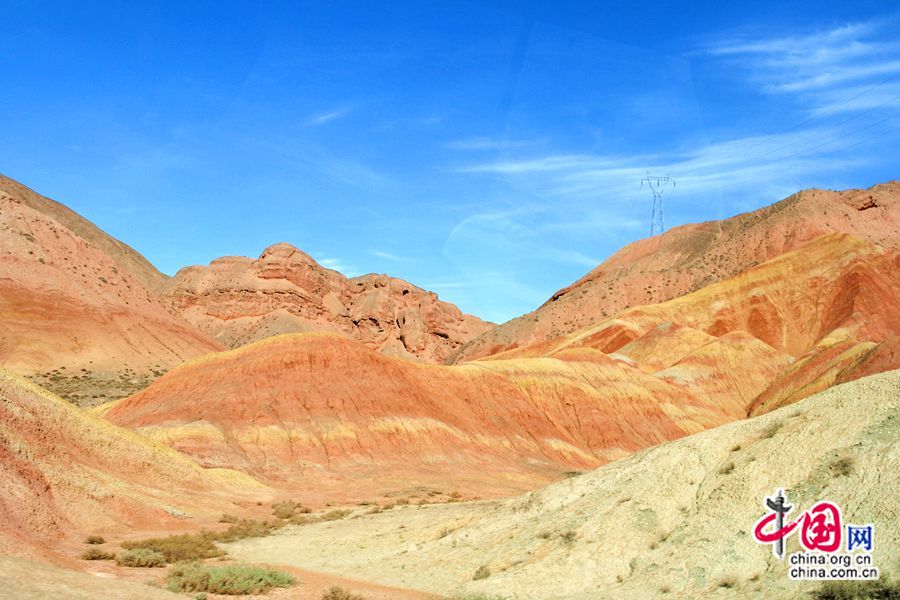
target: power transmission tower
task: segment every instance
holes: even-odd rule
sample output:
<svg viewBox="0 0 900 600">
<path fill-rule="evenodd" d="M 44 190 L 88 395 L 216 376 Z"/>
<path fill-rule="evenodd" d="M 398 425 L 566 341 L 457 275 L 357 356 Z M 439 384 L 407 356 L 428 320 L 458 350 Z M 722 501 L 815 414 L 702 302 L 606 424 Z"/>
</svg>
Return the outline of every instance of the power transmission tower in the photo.
<svg viewBox="0 0 900 600">
<path fill-rule="evenodd" d="M 663 194 L 670 185 L 674 188 L 675 184 L 675 180 L 668 175 L 664 176 L 651 176 L 648 172 L 646 177 L 641 180 L 641 188 L 646 182 L 653 195 L 653 205 L 650 230 L 650 236 L 663 233 L 665 229 L 664 224 L 663 201 Z"/>
</svg>

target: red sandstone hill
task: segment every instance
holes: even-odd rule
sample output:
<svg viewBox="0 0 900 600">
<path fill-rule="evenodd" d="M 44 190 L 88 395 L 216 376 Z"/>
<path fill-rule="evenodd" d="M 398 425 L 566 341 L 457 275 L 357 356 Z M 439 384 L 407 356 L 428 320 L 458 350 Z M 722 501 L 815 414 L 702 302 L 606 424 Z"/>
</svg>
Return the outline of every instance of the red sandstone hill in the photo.
<svg viewBox="0 0 900 600">
<path fill-rule="evenodd" d="M 227 257 L 214 260 L 208 267 L 195 266 L 182 269 L 166 286 L 164 296 L 184 318 L 217 340 L 232 348 L 278 334 L 298 332 L 332 332 L 356 340 L 387 355 L 442 362 L 465 342 L 494 326 L 462 312 L 454 305 L 438 300 L 437 295 L 387 275 L 367 275 L 348 279 L 340 273 L 323 267 L 307 254 L 288 244 L 281 243 L 267 248 L 258 259 Z"/>
<path fill-rule="evenodd" d="M 449 359 L 448 363 L 459 363 L 568 334 L 627 308 L 669 300 L 738 274 L 749 268 L 797 248 L 820 235 L 831 232 L 848 233 L 889 250 L 900 251 L 900 182 L 894 181 L 863 190 L 827 191 L 814 189 L 802 191 L 770 206 L 723 220 L 676 227 L 659 236 L 641 240 L 624 247 L 580 280 L 556 293 L 538 309 L 495 328 L 468 343 Z"/>
<path fill-rule="evenodd" d="M 75 402 L 90 404 L 126 395 L 146 385 L 152 378 L 187 359 L 224 348 L 175 314 L 148 287 L 161 287 L 164 277 L 132 249 L 107 235 L 62 205 L 40 196 L 21 185 L 4 178 L 0 180 L 0 366 L 30 377 Z"/>
<path fill-rule="evenodd" d="M 233 509 L 231 502 L 246 492 L 265 495 L 266 489 L 240 473 L 202 469 L 188 459 L 166 447 L 118 427 L 66 402 L 25 379 L 0 369 L 0 555 L 54 556 L 62 540 L 74 535 L 82 539 L 85 533 L 104 533 L 114 530 L 171 525 L 180 520 L 201 516 L 209 519 L 225 510 Z"/>
<path fill-rule="evenodd" d="M 302 481 L 306 485 L 353 481 L 349 489 L 361 492 L 367 481 L 383 487 L 445 484 L 450 481 L 484 495 L 530 488 L 569 469 L 595 466 L 635 450 L 744 417 L 774 392 L 772 406 L 795 400 L 827 386 L 892 364 L 890 349 L 900 333 L 900 261 L 897 254 L 848 235 L 831 234 L 734 277 L 668 302 L 633 308 L 565 337 L 457 366 L 423 365 L 382 356 L 352 341 L 325 335 L 284 336 L 186 363 L 133 396 L 102 408 L 109 420 L 149 435 L 195 457 L 203 465 L 237 468 L 276 481 Z"/>
</svg>

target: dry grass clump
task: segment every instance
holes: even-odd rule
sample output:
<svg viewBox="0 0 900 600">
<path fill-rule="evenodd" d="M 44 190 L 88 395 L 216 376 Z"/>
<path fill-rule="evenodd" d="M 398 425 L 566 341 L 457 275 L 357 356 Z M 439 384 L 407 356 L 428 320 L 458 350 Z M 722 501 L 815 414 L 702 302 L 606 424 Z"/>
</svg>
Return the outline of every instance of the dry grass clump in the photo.
<svg viewBox="0 0 900 600">
<path fill-rule="evenodd" d="M 168 589 L 175 592 L 206 592 L 227 595 L 246 595 L 263 593 L 275 587 L 288 587 L 294 583 L 294 578 L 288 574 L 280 571 L 266 569 L 250 565 L 240 564 L 217 566 L 210 566 L 197 562 L 187 562 L 174 565 L 168 576 Z"/>
<path fill-rule="evenodd" d="M 311 512 L 310 508 L 304 506 L 300 503 L 293 500 L 285 500 L 277 503 L 273 505 L 273 515 L 280 519 L 289 519 L 297 513 L 303 514 L 307 514 Z"/>
<path fill-rule="evenodd" d="M 105 543 L 105 539 L 101 536 L 95 535 L 91 535 L 86 538 L 85 542 L 86 544 L 97 545 Z"/>
<path fill-rule="evenodd" d="M 194 560 L 218 557 L 225 555 L 204 533 L 198 534 L 184 534 L 174 535 L 163 538 L 153 538 L 122 543 L 122 547 L 126 549 L 144 549 L 156 552 L 164 557 L 165 562 L 172 563 L 189 560 Z"/>
<path fill-rule="evenodd" d="M 737 585 L 737 580 L 732 576 L 726 576 L 721 579 L 718 583 L 719 587 L 728 589 L 733 588 Z"/>
<path fill-rule="evenodd" d="M 854 458 L 845 456 L 837 459 L 830 466 L 831 471 L 837 476 L 848 476 L 852 474 L 854 470 L 856 462 Z"/>
<path fill-rule="evenodd" d="M 780 421 L 777 421 L 772 423 L 763 430 L 760 435 L 762 439 L 769 439 L 775 436 L 784 424 Z"/>
<path fill-rule="evenodd" d="M 363 596 L 349 592 L 343 588 L 337 586 L 333 586 L 322 594 L 321 600 L 366 600 Z"/>
<path fill-rule="evenodd" d="M 349 515 L 352 511 L 344 509 L 339 510 L 333 510 L 321 516 L 320 519 L 322 521 L 333 521 L 342 519 Z"/>
<path fill-rule="evenodd" d="M 114 553 L 97 548 L 87 548 L 82 554 L 80 558 L 83 560 L 113 560 L 116 558 Z"/>
<path fill-rule="evenodd" d="M 865 600 L 876 599 L 893 600 L 900 599 L 900 583 L 882 575 L 881 579 L 865 581 L 830 581 L 825 583 L 818 589 L 809 593 L 814 600 Z"/>
<path fill-rule="evenodd" d="M 225 513 L 219 519 L 219 523 L 227 523 L 231 524 L 239 522 L 239 518 L 231 514 Z"/>
<path fill-rule="evenodd" d="M 577 540 L 577 534 L 574 530 L 570 530 L 560 534 L 560 539 L 567 545 L 572 545 Z"/>
<path fill-rule="evenodd" d="M 735 468 L 735 464 L 730 461 L 719 469 L 719 474 L 727 475 L 733 472 Z"/>
<path fill-rule="evenodd" d="M 115 558 L 116 564 L 120 566 L 131 567 L 164 567 L 166 564 L 166 557 L 160 552 L 146 548 L 132 548 L 119 553 Z"/>
<path fill-rule="evenodd" d="M 482 565 L 476 570 L 472 578 L 474 580 L 481 580 L 490 577 L 491 573 L 490 569 L 486 565 Z"/>
<path fill-rule="evenodd" d="M 242 519 L 222 532 L 204 531 L 198 536 L 209 542 L 215 541 L 227 543 L 249 538 L 264 537 L 269 535 L 274 531 L 284 526 L 286 522 L 280 521 L 263 521 L 246 519 Z M 198 556 L 196 558 L 207 558 Z"/>
</svg>

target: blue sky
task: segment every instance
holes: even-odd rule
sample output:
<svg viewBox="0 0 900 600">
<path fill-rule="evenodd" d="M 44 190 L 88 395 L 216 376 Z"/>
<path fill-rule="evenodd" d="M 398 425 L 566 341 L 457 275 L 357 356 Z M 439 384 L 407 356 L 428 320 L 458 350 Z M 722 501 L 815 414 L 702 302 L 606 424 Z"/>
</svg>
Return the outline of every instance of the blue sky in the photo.
<svg viewBox="0 0 900 600">
<path fill-rule="evenodd" d="M 224 255 L 256 256 L 270 243 L 289 241 L 347 276 L 380 271 L 407 279 L 484 318 L 501 321 L 529 311 L 623 245 L 648 234 L 651 203 L 639 180 L 648 172 L 671 175 L 678 182 L 666 197 L 666 226 L 723 217 L 762 206 L 804 187 L 860 187 L 900 177 L 900 11 L 887 2 L 643 2 L 397 2 L 197 3 L 77 3 L 4 2 L 0 96 L 0 171 L 71 207 L 137 249 L 167 274 Z"/>
</svg>

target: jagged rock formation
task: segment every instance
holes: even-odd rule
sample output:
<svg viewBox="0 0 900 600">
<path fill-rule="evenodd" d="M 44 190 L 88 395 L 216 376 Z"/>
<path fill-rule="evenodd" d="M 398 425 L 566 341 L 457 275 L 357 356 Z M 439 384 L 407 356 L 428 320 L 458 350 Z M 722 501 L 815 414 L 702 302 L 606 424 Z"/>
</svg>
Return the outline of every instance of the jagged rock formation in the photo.
<svg viewBox="0 0 900 600">
<path fill-rule="evenodd" d="M 832 232 L 847 233 L 889 250 L 900 251 L 900 182 L 893 181 L 864 190 L 828 191 L 814 189 L 802 191 L 773 205 L 727 219 L 676 227 L 659 236 L 640 240 L 624 247 L 580 280 L 556 293 L 535 311 L 507 322 L 471 341 L 449 359 L 450 363 L 459 363 L 568 334 L 628 308 L 669 300 L 730 277 L 801 246 L 820 235 Z"/>
<path fill-rule="evenodd" d="M 336 333 L 358 341 L 387 355 L 442 362 L 465 342 L 491 328 L 492 324 L 463 313 L 454 305 L 438 300 L 437 295 L 387 275 L 367 275 L 348 279 L 338 272 L 321 266 L 309 255 L 288 244 L 283 243 L 270 246 L 255 260 L 243 257 L 221 257 L 205 267 L 195 266 L 181 269 L 165 288 L 165 297 L 184 318 L 222 343 L 232 348 L 283 333 L 322 331 Z"/>
<path fill-rule="evenodd" d="M 129 394 L 184 360 L 224 348 L 173 313 L 147 286 L 160 287 L 164 277 L 133 250 L 107 235 L 62 205 L 40 196 L 21 185 L 4 178 L 0 180 L 0 365 L 17 373 L 26 375 L 80 404 L 95 404 Z"/>
</svg>

